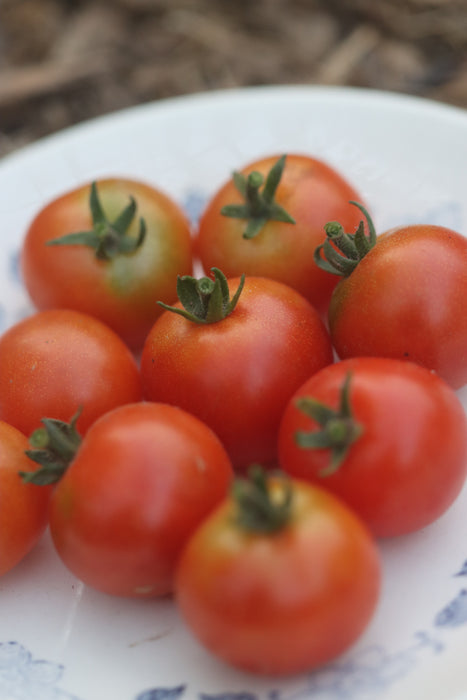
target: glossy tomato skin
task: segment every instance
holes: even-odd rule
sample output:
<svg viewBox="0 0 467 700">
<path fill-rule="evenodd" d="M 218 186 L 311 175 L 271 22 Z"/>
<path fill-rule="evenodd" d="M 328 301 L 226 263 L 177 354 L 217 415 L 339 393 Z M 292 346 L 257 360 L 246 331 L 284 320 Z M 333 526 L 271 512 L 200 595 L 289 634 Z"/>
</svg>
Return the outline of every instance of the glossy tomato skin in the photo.
<svg viewBox="0 0 467 700">
<path fill-rule="evenodd" d="M 334 291 L 329 308 L 329 326 L 334 346 L 341 359 L 358 356 L 379 356 L 410 360 L 435 371 L 456 390 L 467 382 L 467 315 L 462 311 L 467 295 L 467 239 L 460 234 L 440 226 L 414 225 L 400 228 L 380 237 L 376 245 L 362 260 L 348 278 L 342 280 Z"/>
<path fill-rule="evenodd" d="M 293 510 L 291 522 L 282 530 L 271 535 L 255 534 L 242 530 L 235 522 L 235 508 L 231 500 L 223 504 L 199 527 L 184 549 L 176 574 L 176 599 L 183 617 L 196 638 L 209 650 L 228 663 L 247 671 L 280 676 L 313 669 L 331 660 L 348 648 L 362 633 L 374 613 L 380 593 L 381 571 L 378 551 L 367 529 L 353 512 L 328 492 L 312 485 L 294 481 Z"/>
<path fill-rule="evenodd" d="M 24 482 L 19 473 L 35 471 L 37 465 L 26 456 L 25 452 L 29 447 L 28 439 L 18 429 L 0 420 L 0 576 L 11 570 L 33 549 L 45 530 L 48 522 L 48 509 L 51 489 Z"/>
<path fill-rule="evenodd" d="M 208 424 L 222 440 L 236 469 L 242 470 L 255 461 L 265 465 L 274 462 L 276 455 L 276 435 L 283 409 L 292 394 L 308 376 L 332 361 L 332 350 L 328 334 L 317 312 L 298 292 L 274 280 L 250 277 L 246 279 L 242 293 L 234 311 L 224 319 L 210 324 L 196 324 L 168 310 L 158 320 L 148 335 L 141 358 L 141 369 L 143 389 L 147 399 L 178 405 L 196 415 Z M 237 289 L 240 279 L 234 278 L 228 282 L 232 295 Z"/>
<path fill-rule="evenodd" d="M 10 423 L 27 435 L 40 426 L 42 418 L 54 418 L 68 422 L 82 407 L 82 412 L 77 422 L 77 430 L 83 435 L 97 417 L 119 405 L 140 400 L 142 396 L 141 382 L 137 363 L 130 350 L 112 330 L 95 318 L 76 311 L 66 310 L 48 310 L 33 314 L 8 329 L 0 338 L 0 419 Z"/>
<path fill-rule="evenodd" d="M 352 358 L 335 364 L 319 372 L 303 384 L 290 401 L 284 413 L 279 432 L 279 459 L 281 467 L 290 475 L 321 485 L 338 495 L 361 516 L 377 537 L 397 536 L 416 531 L 432 523 L 446 511 L 459 494 L 467 476 L 467 422 L 463 407 L 455 392 L 435 374 L 413 363 L 385 358 Z M 350 402 L 353 418 L 362 428 L 362 434 L 350 447 L 344 460 L 335 473 L 325 476 L 319 474 L 329 465 L 330 449 L 302 449 L 295 443 L 296 432 L 317 430 L 320 425 L 297 407 L 296 402 L 300 397 L 312 397 L 330 407 L 337 409 L 342 384 L 350 371 Z"/>
<path fill-rule="evenodd" d="M 30 224 L 23 243 L 21 258 L 22 275 L 29 295 L 38 309 L 70 308 L 96 316 L 115 330 L 133 350 L 140 349 L 148 332 L 161 310 L 157 303 L 158 299 L 169 304 L 176 299 L 176 274 L 191 274 L 193 257 L 191 232 L 189 222 L 180 207 L 161 191 L 145 183 L 121 178 L 109 178 L 98 181 L 98 192 L 104 211 L 111 220 L 115 219 L 133 197 L 137 205 L 136 215 L 129 229 L 129 235 L 137 236 L 140 216 L 146 221 L 146 238 L 139 249 L 129 254 L 121 254 L 109 260 L 98 260 L 93 249 L 84 245 L 49 246 L 45 243 L 69 233 L 92 229 L 92 223 L 89 202 L 90 185 L 86 184 L 54 200 L 42 209 Z"/>
<path fill-rule="evenodd" d="M 304 154 L 289 154 L 276 194 L 276 200 L 295 220 L 295 224 L 269 221 L 255 238 L 246 241 L 242 235 L 246 224 L 245 220 L 229 218 L 220 213 L 224 205 L 241 203 L 242 199 L 231 179 L 222 186 L 209 202 L 200 220 L 196 236 L 196 251 L 206 271 L 215 266 L 221 269 L 228 278 L 242 274 L 270 277 L 293 287 L 303 295 L 322 313 L 326 311 L 332 291 L 338 281 L 336 276 L 322 270 L 315 265 L 313 258 L 314 251 L 325 239 L 324 225 L 331 220 L 339 220 L 350 234 L 357 228 L 361 218 L 361 212 L 348 201 L 362 202 L 362 196 L 337 171 L 321 161 Z M 266 176 L 279 157 L 275 155 L 255 161 L 241 170 L 244 175 L 256 171 Z"/>
<path fill-rule="evenodd" d="M 141 402 L 120 407 L 100 418 L 88 432 L 73 462 L 57 486 L 52 499 L 50 521 L 51 534 L 59 555 L 70 570 L 89 586 L 108 594 L 132 597 L 153 597 L 170 593 L 173 585 L 173 573 L 181 548 L 194 529 L 226 495 L 233 474 L 231 464 L 218 438 L 197 418 L 173 406 Z"/>
</svg>

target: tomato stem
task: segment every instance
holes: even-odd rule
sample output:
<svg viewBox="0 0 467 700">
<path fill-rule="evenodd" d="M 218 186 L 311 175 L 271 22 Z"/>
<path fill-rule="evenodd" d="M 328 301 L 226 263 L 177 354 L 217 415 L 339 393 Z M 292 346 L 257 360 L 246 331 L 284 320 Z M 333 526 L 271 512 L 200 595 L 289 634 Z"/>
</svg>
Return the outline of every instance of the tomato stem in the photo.
<svg viewBox="0 0 467 700">
<path fill-rule="evenodd" d="M 271 491 L 268 478 L 264 469 L 258 465 L 254 465 L 249 469 L 248 478 L 238 478 L 234 481 L 233 490 L 233 497 L 237 507 L 236 514 L 236 521 L 239 526 L 249 532 L 260 533 L 272 533 L 282 529 L 290 521 L 292 502 L 292 489 L 290 483 L 285 475 L 282 476 L 282 484 L 283 488 L 279 491 Z"/>
<path fill-rule="evenodd" d="M 324 242 L 315 249 L 314 260 L 318 267 L 330 273 L 346 277 L 350 275 L 364 257 L 375 246 L 377 239 L 376 231 L 372 220 L 368 212 L 362 204 L 353 201 L 348 202 L 359 208 L 365 217 L 368 230 L 368 235 L 365 231 L 364 221 L 361 220 L 357 229 L 354 234 L 346 233 L 341 224 L 334 221 L 328 222 L 324 227 L 327 236 Z"/>
<path fill-rule="evenodd" d="M 129 254 L 135 252 L 144 242 L 146 235 L 146 224 L 144 219 L 140 218 L 138 235 L 134 237 L 128 235 L 128 230 L 135 217 L 137 205 L 134 198 L 130 196 L 130 202 L 120 213 L 114 221 L 110 221 L 105 215 L 99 198 L 96 181 L 91 186 L 89 202 L 93 226 L 91 230 L 73 232 L 57 238 L 47 241 L 46 245 L 54 246 L 75 245 L 84 245 L 94 249 L 96 258 L 106 261 L 110 260 L 121 254 Z"/>
<path fill-rule="evenodd" d="M 328 465 L 318 473 L 321 477 L 325 477 L 335 473 L 340 468 L 346 457 L 350 446 L 363 434 L 363 426 L 354 421 L 350 399 L 350 391 L 351 373 L 348 372 L 341 388 L 339 400 L 339 406 L 337 411 L 330 407 L 309 396 L 300 397 L 296 403 L 297 408 L 321 426 L 321 430 L 307 431 L 297 431 L 294 436 L 298 446 L 304 449 L 330 449 L 330 460 Z"/>
<path fill-rule="evenodd" d="M 245 239 L 255 238 L 269 220 L 280 221 L 286 223 L 295 224 L 295 221 L 285 209 L 275 201 L 275 195 L 285 167 L 286 155 L 282 155 L 274 164 L 265 178 L 261 173 L 254 171 L 247 176 L 235 171 L 232 176 L 234 185 L 244 199 L 243 204 L 233 204 L 225 205 L 221 210 L 222 215 L 231 218 L 243 219 L 247 221 L 246 227 L 243 233 Z"/>
<path fill-rule="evenodd" d="M 47 485 L 58 482 L 73 460 L 81 443 L 82 439 L 76 428 L 76 423 L 82 411 L 80 408 L 69 423 L 55 419 L 46 418 L 42 419 L 43 428 L 39 428 L 33 432 L 29 439 L 32 450 L 26 450 L 26 455 L 33 461 L 41 466 L 38 470 L 30 472 L 20 472 L 21 479 L 26 482 L 38 485 Z"/>
<path fill-rule="evenodd" d="M 245 275 L 241 276 L 240 283 L 235 293 L 231 298 L 227 278 L 218 268 L 211 268 L 215 278 L 204 277 L 199 279 L 189 276 L 179 276 L 177 280 L 177 294 L 183 308 L 168 305 L 161 301 L 156 302 L 164 309 L 178 314 L 190 321 L 200 324 L 208 324 L 222 320 L 232 313 L 236 306 L 244 285 Z"/>
</svg>

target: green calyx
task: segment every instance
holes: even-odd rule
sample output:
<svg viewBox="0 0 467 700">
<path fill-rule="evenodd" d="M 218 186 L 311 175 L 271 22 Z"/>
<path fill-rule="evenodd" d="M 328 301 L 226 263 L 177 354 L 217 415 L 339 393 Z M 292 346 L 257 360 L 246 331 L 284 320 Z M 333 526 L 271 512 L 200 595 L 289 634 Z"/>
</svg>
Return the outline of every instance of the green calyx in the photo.
<svg viewBox="0 0 467 700">
<path fill-rule="evenodd" d="M 277 498 L 277 491 L 272 492 L 269 485 L 269 479 L 264 469 L 258 465 L 253 465 L 248 472 L 248 478 L 239 478 L 235 479 L 232 490 L 232 494 L 236 505 L 236 524 L 244 530 L 251 533 L 270 534 L 281 530 L 290 522 L 292 511 L 292 501 L 293 493 L 291 484 L 285 475 L 280 476 L 283 480 L 283 487 Z"/>
<path fill-rule="evenodd" d="M 39 428 L 32 433 L 29 440 L 32 449 L 26 451 L 26 455 L 33 461 L 40 465 L 40 468 L 32 472 L 20 472 L 20 476 L 25 482 L 43 486 L 58 482 L 72 462 L 81 443 L 82 439 L 76 428 L 76 423 L 82 410 L 79 410 L 69 423 L 54 419 L 46 418 L 42 419 L 43 428 Z"/>
<path fill-rule="evenodd" d="M 315 249 L 314 260 L 318 267 L 328 272 L 345 277 L 349 276 L 366 254 L 375 246 L 377 238 L 375 227 L 369 214 L 363 205 L 352 201 L 349 203 L 360 209 L 366 220 L 369 234 L 365 233 L 364 220 L 361 221 L 355 233 L 351 234 L 345 232 L 341 224 L 333 221 L 327 223 L 324 227 L 327 236 L 325 242 Z"/>
<path fill-rule="evenodd" d="M 245 275 L 241 276 L 240 283 L 235 293 L 231 298 L 227 279 L 224 274 L 218 268 L 212 267 L 211 271 L 215 278 L 203 277 L 199 279 L 189 276 L 178 276 L 177 281 L 177 294 L 183 308 L 168 305 L 158 300 L 158 304 L 167 310 L 178 314 L 195 323 L 202 324 L 214 323 L 225 318 L 235 309 L 244 285 Z"/>
<path fill-rule="evenodd" d="M 294 224 L 295 221 L 282 206 L 275 201 L 275 195 L 285 167 L 286 156 L 284 155 L 273 165 L 266 178 L 260 173 L 255 171 L 246 176 L 238 172 L 233 172 L 233 181 L 236 188 L 244 199 L 244 203 L 238 204 L 225 205 L 221 210 L 221 214 L 227 217 L 246 220 L 247 224 L 243 234 L 244 239 L 251 239 L 258 235 L 266 223 L 271 220 Z"/>
<path fill-rule="evenodd" d="M 107 261 L 112 259 L 122 254 L 129 254 L 135 252 L 144 242 L 146 235 L 146 224 L 144 219 L 140 218 L 138 236 L 134 237 L 128 235 L 128 230 L 135 217 L 137 205 L 134 198 L 130 197 L 130 202 L 121 212 L 114 221 L 109 221 L 104 212 L 98 194 L 96 182 L 92 182 L 89 203 L 91 212 L 93 228 L 87 231 L 79 231 L 67 234 L 61 237 L 48 241 L 47 245 L 53 246 L 76 245 L 84 245 L 94 249 L 96 258 Z"/>
<path fill-rule="evenodd" d="M 343 463 L 350 447 L 363 434 L 363 427 L 354 421 L 350 400 L 350 388 L 351 374 L 348 373 L 342 386 L 340 395 L 339 406 L 336 411 L 311 397 L 302 397 L 296 401 L 296 407 L 320 425 L 322 429 L 309 432 L 305 431 L 296 431 L 295 439 L 298 446 L 304 449 L 330 449 L 330 460 L 328 466 L 322 470 L 319 475 L 325 477 L 335 473 Z"/>
</svg>

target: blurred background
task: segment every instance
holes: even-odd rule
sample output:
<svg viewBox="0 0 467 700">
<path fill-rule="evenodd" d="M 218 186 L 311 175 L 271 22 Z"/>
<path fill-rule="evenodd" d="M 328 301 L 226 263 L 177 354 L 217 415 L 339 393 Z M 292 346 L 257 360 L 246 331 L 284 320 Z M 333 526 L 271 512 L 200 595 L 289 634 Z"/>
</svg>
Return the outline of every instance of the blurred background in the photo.
<svg viewBox="0 0 467 700">
<path fill-rule="evenodd" d="M 344 85 L 395 91 L 426 97 L 466 108 L 467 104 L 467 0 L 0 0 L 0 157 L 43 136 L 88 119 L 137 104 L 200 91 L 269 84 Z"/>
</svg>

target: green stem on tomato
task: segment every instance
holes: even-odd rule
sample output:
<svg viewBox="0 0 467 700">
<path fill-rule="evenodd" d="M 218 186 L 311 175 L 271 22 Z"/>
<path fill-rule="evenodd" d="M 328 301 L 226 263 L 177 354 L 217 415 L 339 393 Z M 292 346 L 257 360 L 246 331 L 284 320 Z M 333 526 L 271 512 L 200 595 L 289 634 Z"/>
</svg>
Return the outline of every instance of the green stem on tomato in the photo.
<svg viewBox="0 0 467 700">
<path fill-rule="evenodd" d="M 189 276 L 179 276 L 177 280 L 177 294 L 183 308 L 168 305 L 161 301 L 157 302 L 163 309 L 176 313 L 197 324 L 209 324 L 222 320 L 232 313 L 236 306 L 244 286 L 245 275 L 241 276 L 240 283 L 235 293 L 231 298 L 227 279 L 224 274 L 216 267 L 211 268 L 215 278 L 203 277 L 199 279 Z"/>
<path fill-rule="evenodd" d="M 238 172 L 233 173 L 233 181 L 236 188 L 244 199 L 243 204 L 227 204 L 221 210 L 221 214 L 226 217 L 246 220 L 247 224 L 243 233 L 245 239 L 255 238 L 269 220 L 280 221 L 286 223 L 295 224 L 293 217 L 280 205 L 275 201 L 275 195 L 285 167 L 286 158 L 284 154 L 272 167 L 265 179 L 261 173 L 255 171 L 246 176 Z"/>
<path fill-rule="evenodd" d="M 108 219 L 102 207 L 97 190 L 97 185 L 95 181 L 91 185 L 89 203 L 93 226 L 91 230 L 73 232 L 49 241 L 45 244 L 51 246 L 84 245 L 90 247 L 95 251 L 96 258 L 106 261 L 110 260 L 122 254 L 131 254 L 140 248 L 146 238 L 146 224 L 144 219 L 140 217 L 138 236 L 134 237 L 128 235 L 128 230 L 136 215 L 136 202 L 132 196 L 129 203 L 120 213 L 113 222 Z"/>
<path fill-rule="evenodd" d="M 59 481 L 73 460 L 80 446 L 82 439 L 76 428 L 76 423 L 81 413 L 81 408 L 73 417 L 69 423 L 60 420 L 48 418 L 42 418 L 43 428 L 39 428 L 33 432 L 29 439 L 31 449 L 26 451 L 26 455 L 33 461 L 40 465 L 39 469 L 29 472 L 19 472 L 24 482 L 40 485 L 49 485 Z"/>
<path fill-rule="evenodd" d="M 298 446 L 304 449 L 330 449 L 330 458 L 328 466 L 320 472 L 320 476 L 325 477 L 335 473 L 341 466 L 345 459 L 352 444 L 359 439 L 363 432 L 363 426 L 356 422 L 353 416 L 350 398 L 351 373 L 349 372 L 346 376 L 340 392 L 339 406 L 336 410 L 309 396 L 300 397 L 296 403 L 297 408 L 322 427 L 318 430 L 307 431 L 301 430 L 296 432 L 295 439 Z"/>
<path fill-rule="evenodd" d="M 258 465 L 254 465 L 249 469 L 248 478 L 237 478 L 234 482 L 232 493 L 236 507 L 235 518 L 238 526 L 251 533 L 272 533 L 283 529 L 289 522 L 291 518 L 292 500 L 292 487 L 286 475 L 281 476 L 283 483 L 279 498 L 276 491 L 272 492 L 269 486 L 269 478 L 264 469 Z"/>
<path fill-rule="evenodd" d="M 345 277 L 349 276 L 376 243 L 377 239 L 376 231 L 372 219 L 364 206 L 354 201 L 349 202 L 361 210 L 366 220 L 368 234 L 366 234 L 363 219 L 354 234 L 346 233 L 341 224 L 333 221 L 327 223 L 324 227 L 326 234 L 326 240 L 314 250 L 314 260 L 318 267 L 328 272 Z"/>
</svg>

